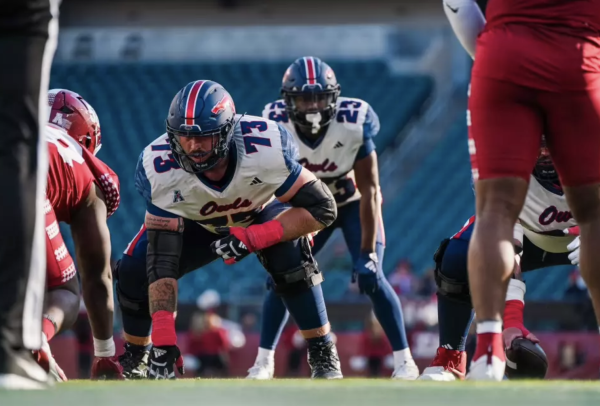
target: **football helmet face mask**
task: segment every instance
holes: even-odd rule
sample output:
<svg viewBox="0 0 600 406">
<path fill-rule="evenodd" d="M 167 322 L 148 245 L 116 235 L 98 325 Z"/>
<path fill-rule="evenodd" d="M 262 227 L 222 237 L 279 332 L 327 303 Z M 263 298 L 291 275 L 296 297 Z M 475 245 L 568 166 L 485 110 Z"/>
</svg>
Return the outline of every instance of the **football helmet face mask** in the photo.
<svg viewBox="0 0 600 406">
<path fill-rule="evenodd" d="M 331 67 L 316 57 L 303 57 L 298 59 L 287 69 L 283 78 L 281 92 L 286 104 L 286 110 L 291 121 L 300 129 L 303 134 L 317 134 L 321 128 L 327 125 L 335 118 L 336 110 L 336 104 L 341 88 Z"/>
<path fill-rule="evenodd" d="M 546 142 L 545 137 L 542 137 L 538 158 L 536 162 L 533 172 L 534 177 L 541 182 L 548 182 L 559 185 L 560 183 L 559 177 L 549 153 Z"/>
<path fill-rule="evenodd" d="M 170 145 L 174 158 L 181 168 L 190 173 L 200 173 L 212 168 L 228 155 L 230 143 L 235 126 L 235 106 L 229 93 L 218 83 L 206 80 L 200 80 L 189 83 L 177 93 L 171 104 L 166 122 L 166 127 Z"/>
<path fill-rule="evenodd" d="M 83 147 L 95 156 L 101 148 L 102 142 L 100 125 L 98 117 L 93 107 L 78 94 L 72 91 L 64 89 L 50 89 L 48 93 L 49 117 L 48 122 L 62 128 Z"/>
</svg>

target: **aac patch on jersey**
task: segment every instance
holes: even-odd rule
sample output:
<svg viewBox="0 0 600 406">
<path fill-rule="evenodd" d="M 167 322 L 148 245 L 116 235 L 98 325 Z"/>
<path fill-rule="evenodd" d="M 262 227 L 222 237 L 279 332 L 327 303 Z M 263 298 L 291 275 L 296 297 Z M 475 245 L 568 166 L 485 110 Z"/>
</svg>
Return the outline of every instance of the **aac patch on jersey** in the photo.
<svg viewBox="0 0 600 406">
<path fill-rule="evenodd" d="M 182 202 L 184 201 L 184 199 L 182 195 L 180 190 L 175 190 L 173 193 L 173 203 Z"/>
</svg>

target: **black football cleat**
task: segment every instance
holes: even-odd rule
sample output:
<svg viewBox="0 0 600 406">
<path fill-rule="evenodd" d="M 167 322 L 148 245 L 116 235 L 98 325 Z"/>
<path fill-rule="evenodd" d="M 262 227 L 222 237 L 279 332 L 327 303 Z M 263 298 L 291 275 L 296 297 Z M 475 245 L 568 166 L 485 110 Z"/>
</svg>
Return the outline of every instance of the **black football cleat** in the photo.
<svg viewBox="0 0 600 406">
<path fill-rule="evenodd" d="M 118 357 L 120 363 L 123 368 L 123 377 L 128 380 L 144 379 L 147 378 L 148 372 L 148 367 L 149 351 L 143 346 L 133 345 L 129 343 L 125 343 L 125 352 Z"/>
<path fill-rule="evenodd" d="M 311 379 L 342 379 L 343 377 L 341 370 L 340 362 L 336 347 L 332 341 L 328 343 L 310 343 L 308 350 L 308 361 L 311 371 Z"/>
</svg>

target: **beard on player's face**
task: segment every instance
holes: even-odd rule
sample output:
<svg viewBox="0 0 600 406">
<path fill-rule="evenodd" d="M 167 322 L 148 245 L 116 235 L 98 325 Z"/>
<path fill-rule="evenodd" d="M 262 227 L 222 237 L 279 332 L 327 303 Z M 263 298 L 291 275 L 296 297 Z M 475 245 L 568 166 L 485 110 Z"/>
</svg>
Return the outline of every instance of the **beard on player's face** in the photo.
<svg viewBox="0 0 600 406">
<path fill-rule="evenodd" d="M 186 155 L 196 163 L 204 163 L 214 155 L 214 150 L 218 142 L 218 138 L 217 134 L 212 136 L 200 137 L 193 137 L 179 136 L 179 142 Z"/>
</svg>

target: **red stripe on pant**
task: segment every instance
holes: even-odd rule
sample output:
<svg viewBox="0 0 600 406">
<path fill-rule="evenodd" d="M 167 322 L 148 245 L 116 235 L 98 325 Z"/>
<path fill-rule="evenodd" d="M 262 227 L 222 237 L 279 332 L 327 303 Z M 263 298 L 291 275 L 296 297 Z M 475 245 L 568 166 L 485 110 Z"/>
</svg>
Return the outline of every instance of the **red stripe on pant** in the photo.
<svg viewBox="0 0 600 406">
<path fill-rule="evenodd" d="M 130 256 L 133 256 L 134 250 L 140 239 L 142 235 L 146 230 L 145 224 L 144 226 L 143 224 L 140 230 L 129 245 L 128 246 L 126 250 L 126 254 Z"/>
</svg>

